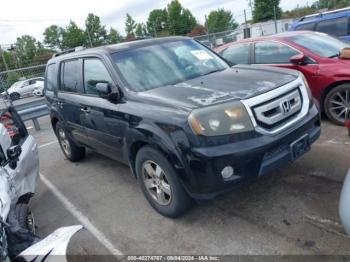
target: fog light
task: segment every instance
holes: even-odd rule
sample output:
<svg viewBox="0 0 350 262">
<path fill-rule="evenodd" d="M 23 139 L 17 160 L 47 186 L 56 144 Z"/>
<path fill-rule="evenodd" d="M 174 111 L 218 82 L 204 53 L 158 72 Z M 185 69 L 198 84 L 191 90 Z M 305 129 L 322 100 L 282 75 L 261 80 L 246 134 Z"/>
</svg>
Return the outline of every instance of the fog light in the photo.
<svg viewBox="0 0 350 262">
<path fill-rule="evenodd" d="M 226 180 L 231 178 L 232 177 L 234 173 L 234 169 L 230 166 L 226 166 L 226 167 L 222 169 L 221 174 L 223 178 L 224 179 Z"/>
</svg>

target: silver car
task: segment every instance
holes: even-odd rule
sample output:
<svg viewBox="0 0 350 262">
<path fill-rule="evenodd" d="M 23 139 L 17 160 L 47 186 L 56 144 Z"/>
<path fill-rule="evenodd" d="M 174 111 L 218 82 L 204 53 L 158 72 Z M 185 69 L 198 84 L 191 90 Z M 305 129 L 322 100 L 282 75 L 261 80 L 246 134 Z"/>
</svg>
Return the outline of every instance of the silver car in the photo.
<svg viewBox="0 0 350 262">
<path fill-rule="evenodd" d="M 40 77 L 36 77 L 38 78 L 33 78 L 16 82 L 7 90 L 8 95 L 10 96 L 11 100 L 17 100 L 24 97 L 31 96 L 32 96 L 33 91 L 37 89 L 43 89 L 44 85 L 44 78 Z M 2 95 L 6 95 L 5 91 Z"/>
</svg>

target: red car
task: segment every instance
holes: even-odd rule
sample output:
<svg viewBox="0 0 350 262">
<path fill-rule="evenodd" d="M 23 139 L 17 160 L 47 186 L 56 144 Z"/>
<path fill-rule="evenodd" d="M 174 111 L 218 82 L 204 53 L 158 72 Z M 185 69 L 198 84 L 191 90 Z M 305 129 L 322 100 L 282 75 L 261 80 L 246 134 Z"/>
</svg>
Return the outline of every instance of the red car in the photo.
<svg viewBox="0 0 350 262">
<path fill-rule="evenodd" d="M 231 63 L 236 64 L 254 64 L 274 66 L 298 70 L 304 74 L 310 86 L 313 96 L 319 101 L 321 108 L 332 122 L 340 125 L 344 124 L 346 116 L 350 113 L 350 59 L 346 59 L 348 55 L 344 57 L 340 56 L 340 51 L 350 47 L 350 44 L 341 41 L 328 35 L 321 33 L 305 31 L 299 31 L 295 32 L 288 32 L 272 36 L 247 39 L 227 44 L 217 48 L 214 50 Z"/>
</svg>

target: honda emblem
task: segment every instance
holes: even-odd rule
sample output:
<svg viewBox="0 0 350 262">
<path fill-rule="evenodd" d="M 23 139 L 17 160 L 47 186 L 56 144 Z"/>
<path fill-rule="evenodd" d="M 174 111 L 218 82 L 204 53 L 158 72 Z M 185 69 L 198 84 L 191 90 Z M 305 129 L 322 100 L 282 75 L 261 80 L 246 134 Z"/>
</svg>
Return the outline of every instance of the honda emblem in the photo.
<svg viewBox="0 0 350 262">
<path fill-rule="evenodd" d="M 281 107 L 283 114 L 288 114 L 291 110 L 291 104 L 289 100 L 285 100 L 287 101 L 283 101 L 281 104 Z"/>
</svg>

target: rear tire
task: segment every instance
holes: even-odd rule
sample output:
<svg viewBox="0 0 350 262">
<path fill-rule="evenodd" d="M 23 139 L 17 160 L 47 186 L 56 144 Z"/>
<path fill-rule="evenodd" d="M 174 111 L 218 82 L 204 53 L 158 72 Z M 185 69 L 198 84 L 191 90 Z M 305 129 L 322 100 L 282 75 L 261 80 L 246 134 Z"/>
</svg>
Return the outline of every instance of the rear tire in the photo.
<svg viewBox="0 0 350 262">
<path fill-rule="evenodd" d="M 72 162 L 76 162 L 79 161 L 85 157 L 85 148 L 83 147 L 78 146 L 70 139 L 61 122 L 57 122 L 55 127 L 56 135 L 58 139 L 61 149 L 66 158 Z"/>
<path fill-rule="evenodd" d="M 349 117 L 350 111 L 350 84 L 342 84 L 332 89 L 326 96 L 324 102 L 324 110 L 329 120 L 338 125 L 344 125 L 346 118 L 346 116 Z"/>
<path fill-rule="evenodd" d="M 166 217 L 175 218 L 180 216 L 186 212 L 191 207 L 193 202 L 183 187 L 174 169 L 168 160 L 164 157 L 162 153 L 146 145 L 145 147 L 141 148 L 137 154 L 135 166 L 136 172 L 140 186 L 146 198 L 152 207 L 159 213 Z"/>
</svg>

